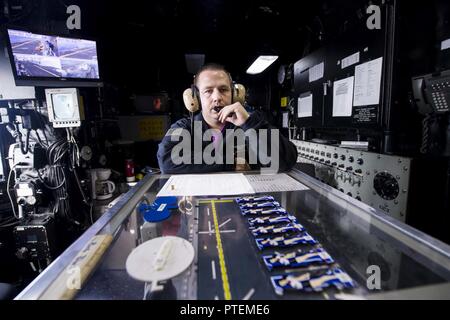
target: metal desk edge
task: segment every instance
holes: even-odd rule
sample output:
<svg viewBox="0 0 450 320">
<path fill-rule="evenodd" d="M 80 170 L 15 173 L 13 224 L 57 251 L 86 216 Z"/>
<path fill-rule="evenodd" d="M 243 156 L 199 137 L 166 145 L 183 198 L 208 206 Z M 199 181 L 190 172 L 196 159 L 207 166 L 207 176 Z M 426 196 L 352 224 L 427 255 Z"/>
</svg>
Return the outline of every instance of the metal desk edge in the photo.
<svg viewBox="0 0 450 320">
<path fill-rule="evenodd" d="M 122 214 L 126 207 L 135 206 L 143 196 L 147 190 L 157 179 L 158 175 L 146 175 L 141 181 L 127 192 L 114 206 L 110 208 L 88 229 L 57 258 L 38 276 L 24 289 L 13 299 L 16 300 L 35 300 L 39 298 L 51 284 L 65 269 L 83 247 L 109 223 L 115 218 Z M 129 211 L 124 218 L 128 216 Z"/>
</svg>

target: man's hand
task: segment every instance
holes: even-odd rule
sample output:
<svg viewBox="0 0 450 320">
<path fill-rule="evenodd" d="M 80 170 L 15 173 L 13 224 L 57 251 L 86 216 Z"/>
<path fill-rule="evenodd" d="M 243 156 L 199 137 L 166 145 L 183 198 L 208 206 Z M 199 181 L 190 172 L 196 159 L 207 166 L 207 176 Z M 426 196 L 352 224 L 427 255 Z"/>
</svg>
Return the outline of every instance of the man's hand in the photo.
<svg viewBox="0 0 450 320">
<path fill-rule="evenodd" d="M 248 113 L 242 105 L 238 102 L 237 102 L 233 104 L 225 107 L 219 112 L 219 120 L 221 123 L 225 123 L 226 121 L 232 123 L 236 126 L 241 126 L 246 122 L 249 117 Z"/>
</svg>

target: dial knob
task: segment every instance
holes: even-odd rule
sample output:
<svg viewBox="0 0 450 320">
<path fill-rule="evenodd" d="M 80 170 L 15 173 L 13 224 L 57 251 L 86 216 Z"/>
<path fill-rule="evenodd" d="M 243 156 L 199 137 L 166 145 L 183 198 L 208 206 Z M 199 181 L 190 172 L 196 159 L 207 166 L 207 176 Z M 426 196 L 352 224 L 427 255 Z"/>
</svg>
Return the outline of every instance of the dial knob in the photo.
<svg viewBox="0 0 450 320">
<path fill-rule="evenodd" d="M 374 184 L 373 186 L 378 195 L 382 198 L 386 200 L 392 200 L 396 198 L 399 194 L 399 185 L 395 177 L 390 174 L 386 172 L 381 172 L 376 175 L 374 179 Z"/>
</svg>

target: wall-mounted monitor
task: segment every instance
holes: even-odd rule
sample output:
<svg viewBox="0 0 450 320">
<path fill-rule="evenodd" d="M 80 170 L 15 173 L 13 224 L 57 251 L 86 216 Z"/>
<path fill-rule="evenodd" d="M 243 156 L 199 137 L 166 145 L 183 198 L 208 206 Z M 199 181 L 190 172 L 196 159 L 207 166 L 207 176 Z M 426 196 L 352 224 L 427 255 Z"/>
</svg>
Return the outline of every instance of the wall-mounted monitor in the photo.
<svg viewBox="0 0 450 320">
<path fill-rule="evenodd" d="M 49 86 L 57 86 L 61 87 L 72 86 L 76 87 L 87 86 L 101 86 L 101 79 L 99 69 L 97 50 L 97 43 L 91 40 L 65 37 L 39 34 L 17 29 L 8 28 L 6 30 L 8 42 L 8 49 L 11 63 L 15 79 L 16 85 Z"/>
</svg>

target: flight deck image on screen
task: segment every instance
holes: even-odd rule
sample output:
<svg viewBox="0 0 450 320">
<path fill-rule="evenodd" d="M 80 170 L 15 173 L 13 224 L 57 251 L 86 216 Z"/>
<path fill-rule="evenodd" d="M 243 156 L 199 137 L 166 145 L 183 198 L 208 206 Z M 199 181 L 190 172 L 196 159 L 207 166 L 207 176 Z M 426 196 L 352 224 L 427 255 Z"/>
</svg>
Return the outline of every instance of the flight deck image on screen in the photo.
<svg viewBox="0 0 450 320">
<path fill-rule="evenodd" d="M 11 45 L 16 71 L 18 76 L 27 77 L 44 77 L 88 79 L 99 79 L 99 74 L 96 43 L 95 41 L 42 35 L 18 30 L 8 29 L 8 33 Z"/>
</svg>

